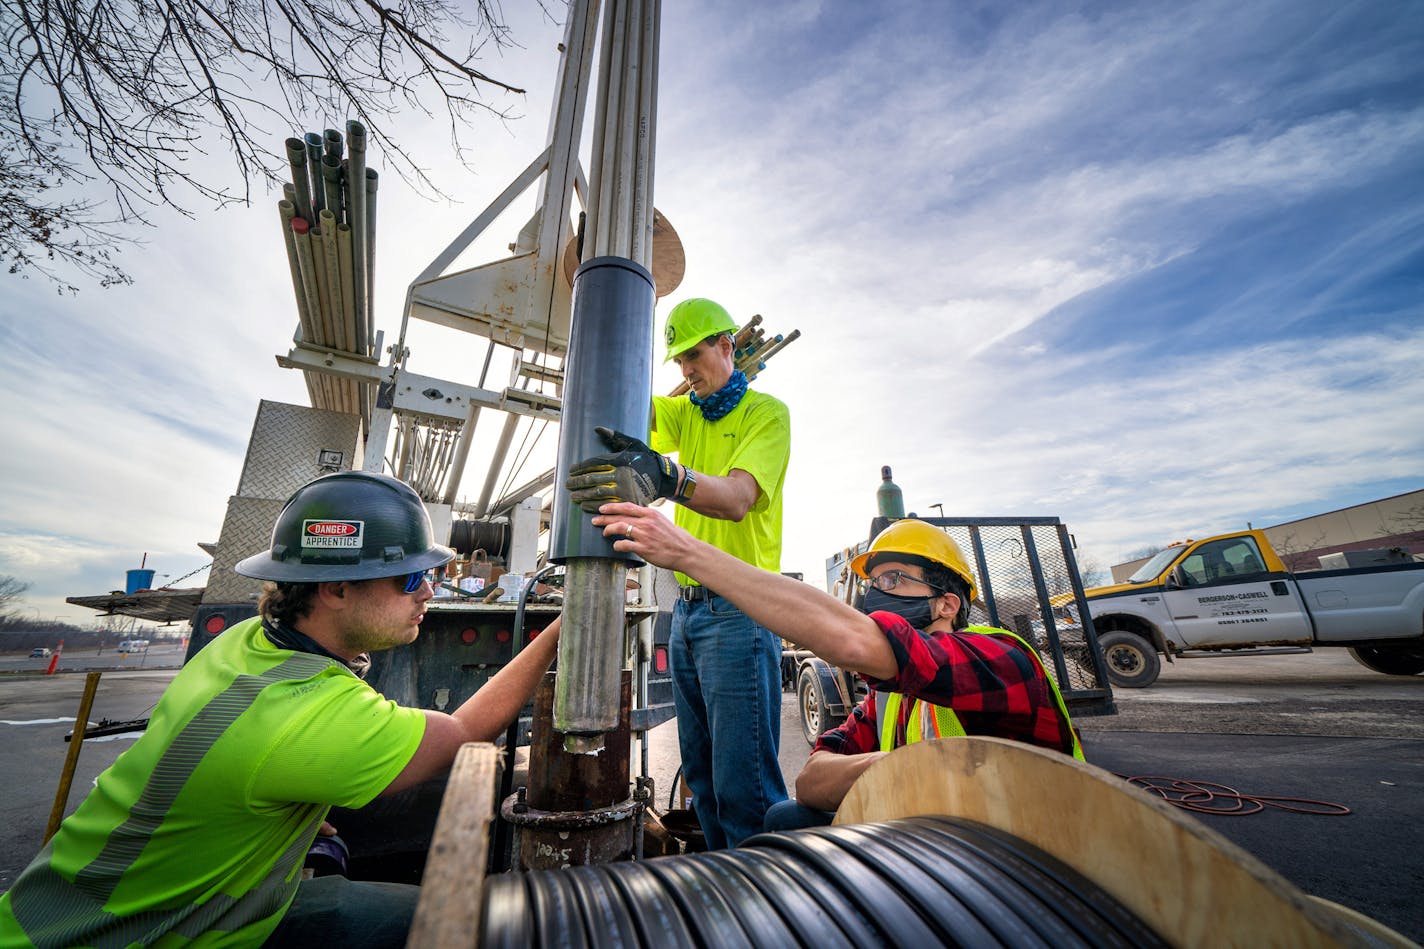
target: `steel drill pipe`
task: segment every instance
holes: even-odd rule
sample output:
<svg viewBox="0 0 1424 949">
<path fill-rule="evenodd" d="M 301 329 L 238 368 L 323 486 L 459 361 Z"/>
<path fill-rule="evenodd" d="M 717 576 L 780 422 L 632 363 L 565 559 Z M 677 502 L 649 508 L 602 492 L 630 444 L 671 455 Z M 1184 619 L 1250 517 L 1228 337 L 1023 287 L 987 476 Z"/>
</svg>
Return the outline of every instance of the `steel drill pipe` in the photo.
<svg viewBox="0 0 1424 949">
<path fill-rule="evenodd" d="M 321 345 L 339 349 L 338 324 L 339 316 L 333 308 L 332 292 L 334 288 L 329 285 L 324 246 L 319 227 L 314 227 L 309 231 L 310 249 L 313 260 L 314 283 L 316 288 L 319 306 L 319 315 L 322 328 L 322 336 Z"/>
<path fill-rule="evenodd" d="M 284 242 L 286 248 L 297 306 L 300 329 L 303 342 L 311 342 L 313 331 L 300 269 L 291 223 L 295 215 L 295 208 L 291 201 L 284 200 L 278 202 L 279 214 L 281 219 Z"/>
<path fill-rule="evenodd" d="M 334 214 L 328 210 L 319 211 L 321 261 L 320 266 L 324 269 L 329 305 L 336 334 L 331 344 L 345 351 L 351 351 L 350 325 L 344 318 L 344 298 L 351 293 L 350 287 L 343 284 L 340 270 L 339 233 Z"/>
<path fill-rule="evenodd" d="M 349 214 L 342 184 L 342 173 L 341 160 L 328 154 L 323 156 L 321 163 L 321 173 L 328 209 L 336 216 L 339 223 L 349 226 Z"/>
<path fill-rule="evenodd" d="M 623 667 L 627 565 L 624 561 L 610 558 L 577 557 L 566 561 L 564 623 L 559 645 L 559 671 L 555 691 L 555 728 L 565 735 L 565 750 L 575 754 L 593 754 L 604 748 L 604 734 L 614 730 L 618 724 L 616 683 Z"/>
<path fill-rule="evenodd" d="M 351 228 L 345 223 L 336 225 L 339 275 L 343 289 L 341 318 L 347 326 L 355 326 L 354 316 L 355 310 L 353 292 L 353 255 Z M 365 351 L 361 351 L 364 356 Z"/>
<path fill-rule="evenodd" d="M 287 154 L 295 195 L 294 202 L 298 216 L 310 224 L 315 224 L 312 208 L 310 184 L 307 169 L 307 151 L 304 139 L 294 137 L 286 139 Z"/>
<path fill-rule="evenodd" d="M 312 248 L 309 223 L 299 216 L 291 218 L 290 227 L 298 259 L 302 288 L 302 294 L 309 317 L 311 331 L 306 343 L 316 346 L 324 345 L 322 338 L 324 331 L 321 319 L 321 306 L 317 291 L 316 262 Z M 313 408 L 332 408 L 336 403 L 335 380 L 325 374 L 321 374 L 318 379 L 317 389 L 322 398 L 313 400 Z"/>
<path fill-rule="evenodd" d="M 374 293 L 376 214 L 376 203 L 379 177 L 377 170 L 365 168 L 365 201 L 366 233 L 364 270 L 366 283 L 366 323 L 356 325 L 357 334 L 356 339 L 357 350 L 364 355 L 368 353 L 370 340 L 375 337 Z"/>
<path fill-rule="evenodd" d="M 352 120 L 347 122 L 347 141 L 348 159 L 345 178 L 345 190 L 349 208 L 348 222 L 352 226 L 353 240 L 353 259 L 354 296 L 357 325 L 367 324 L 367 263 L 368 257 L 367 236 L 365 172 L 366 168 L 366 131 L 360 122 Z"/>
<path fill-rule="evenodd" d="M 325 345 L 321 337 L 323 333 L 320 316 L 321 306 L 317 291 L 316 263 L 310 240 L 310 226 L 306 220 L 298 216 L 290 219 L 290 228 L 296 250 L 304 301 L 309 314 L 312 332 L 307 341 L 314 345 Z"/>
<path fill-rule="evenodd" d="M 607 450 L 594 428 L 601 425 L 644 438 L 650 430 L 654 285 L 650 272 L 633 261 L 618 257 L 597 257 L 582 264 L 575 273 L 571 336 L 566 365 L 557 472 L 561 485 L 573 464 Z M 549 560 L 567 565 L 564 627 L 561 633 L 554 710 L 555 728 L 570 737 L 570 750 L 590 751 L 602 746 L 592 737 L 614 730 L 618 720 L 618 677 L 623 659 L 626 565 L 641 563 L 634 555 L 619 552 L 563 489 L 556 491 L 554 505 Z"/>
<path fill-rule="evenodd" d="M 737 331 L 734 342 L 737 348 L 743 348 L 755 330 L 763 321 L 762 315 L 756 314 L 743 326 Z"/>
<path fill-rule="evenodd" d="M 323 149 L 321 136 L 316 133 L 307 132 L 304 137 L 307 156 L 307 173 L 310 186 L 313 213 L 318 216 L 326 206 L 324 194 L 324 183 L 321 173 L 321 160 Z"/>
<path fill-rule="evenodd" d="M 784 337 L 778 336 L 775 345 L 766 351 L 760 354 L 760 359 L 764 361 L 769 359 L 776 355 L 788 345 L 798 339 L 801 335 L 799 329 L 795 329 L 790 333 L 785 335 Z"/>
</svg>

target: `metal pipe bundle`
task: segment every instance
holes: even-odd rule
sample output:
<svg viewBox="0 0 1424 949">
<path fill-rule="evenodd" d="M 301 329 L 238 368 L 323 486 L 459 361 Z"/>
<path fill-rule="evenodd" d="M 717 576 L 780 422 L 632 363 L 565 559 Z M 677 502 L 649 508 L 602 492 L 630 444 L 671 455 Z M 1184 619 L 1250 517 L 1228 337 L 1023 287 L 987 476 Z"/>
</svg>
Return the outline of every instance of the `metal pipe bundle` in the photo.
<svg viewBox="0 0 1424 949">
<path fill-rule="evenodd" d="M 655 123 L 660 24 L 661 0 L 613 0 L 603 14 L 598 108 L 595 120 L 587 217 L 593 232 L 585 242 L 584 259 L 607 255 L 625 256 L 646 268 L 650 266 L 652 249 Z"/>
<path fill-rule="evenodd" d="M 799 328 L 784 336 L 779 334 L 769 339 L 765 338 L 765 330 L 761 328 L 762 316 L 757 314 L 734 334 L 734 368 L 743 372 L 749 381 L 756 378 L 760 371 L 766 367 L 766 361 L 801 336 Z M 687 393 L 690 388 L 685 381 L 669 392 L 669 397 L 676 397 Z"/>
<path fill-rule="evenodd" d="M 292 181 L 283 184 L 284 199 L 279 204 L 284 243 L 292 275 L 302 343 L 369 358 L 375 340 L 373 291 L 376 195 L 379 173 L 366 167 L 366 132 L 360 122 L 348 122 L 348 142 L 335 128 L 286 139 L 285 145 Z M 308 386 L 315 407 L 364 415 L 369 399 L 364 384 L 324 377 Z"/>
</svg>

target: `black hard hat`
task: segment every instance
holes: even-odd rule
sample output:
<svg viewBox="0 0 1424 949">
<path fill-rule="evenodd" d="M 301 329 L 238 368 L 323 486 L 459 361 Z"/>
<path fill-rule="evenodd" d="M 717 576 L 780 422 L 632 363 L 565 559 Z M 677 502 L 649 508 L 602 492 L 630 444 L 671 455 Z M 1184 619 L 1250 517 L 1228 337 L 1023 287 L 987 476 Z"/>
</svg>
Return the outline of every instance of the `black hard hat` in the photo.
<svg viewBox="0 0 1424 949">
<path fill-rule="evenodd" d="M 288 582 L 313 582 L 370 579 L 407 574 L 440 566 L 455 558 L 453 549 L 434 543 L 432 525 L 422 500 L 410 486 L 393 477 L 361 471 L 341 471 L 321 477 L 298 489 L 288 501 L 273 526 L 271 549 L 240 561 L 235 568 L 237 574 L 258 579 Z"/>
</svg>

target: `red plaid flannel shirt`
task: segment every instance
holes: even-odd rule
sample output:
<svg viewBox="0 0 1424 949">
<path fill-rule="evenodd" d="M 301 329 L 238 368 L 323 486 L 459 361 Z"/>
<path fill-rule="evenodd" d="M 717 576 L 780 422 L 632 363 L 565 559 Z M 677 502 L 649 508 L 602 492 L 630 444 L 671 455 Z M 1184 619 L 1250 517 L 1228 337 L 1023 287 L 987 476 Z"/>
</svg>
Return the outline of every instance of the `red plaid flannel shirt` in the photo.
<svg viewBox="0 0 1424 949">
<path fill-rule="evenodd" d="M 1016 740 L 1073 754 L 1070 724 L 1058 708 L 1050 686 L 1038 666 L 1011 636 L 959 631 L 951 633 L 917 631 L 896 614 L 875 611 L 871 616 L 888 638 L 900 670 L 897 675 L 884 681 L 865 676 L 873 691 L 841 726 L 819 737 L 814 750 L 846 755 L 879 751 L 879 735 L 876 729 L 876 689 L 896 692 L 954 710 L 967 733 Z M 906 722 L 913 703 L 902 701 L 895 730 L 895 747 L 905 744 Z"/>
</svg>

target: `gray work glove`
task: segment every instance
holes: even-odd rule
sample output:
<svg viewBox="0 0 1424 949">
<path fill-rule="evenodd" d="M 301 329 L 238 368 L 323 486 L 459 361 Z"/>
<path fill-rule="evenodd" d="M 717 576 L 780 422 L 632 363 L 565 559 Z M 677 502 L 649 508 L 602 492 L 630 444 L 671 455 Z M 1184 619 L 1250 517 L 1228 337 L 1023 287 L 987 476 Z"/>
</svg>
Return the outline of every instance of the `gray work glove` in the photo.
<svg viewBox="0 0 1424 949">
<path fill-rule="evenodd" d="M 646 505 L 659 498 L 670 498 L 676 491 L 678 480 L 677 466 L 667 457 L 654 451 L 642 441 L 604 427 L 596 427 L 595 432 L 612 451 L 585 459 L 572 467 L 565 486 L 571 493 L 571 499 L 589 513 L 596 513 L 602 504 L 623 501 Z"/>
</svg>

